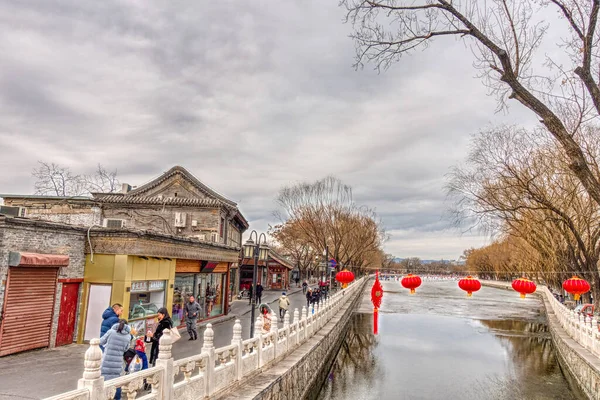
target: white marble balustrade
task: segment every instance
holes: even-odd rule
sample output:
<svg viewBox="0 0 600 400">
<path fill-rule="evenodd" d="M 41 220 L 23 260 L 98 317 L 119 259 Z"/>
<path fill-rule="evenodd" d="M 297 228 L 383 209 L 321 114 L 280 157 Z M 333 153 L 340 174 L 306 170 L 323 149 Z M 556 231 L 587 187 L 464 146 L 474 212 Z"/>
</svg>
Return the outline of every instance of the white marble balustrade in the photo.
<svg viewBox="0 0 600 400">
<path fill-rule="evenodd" d="M 563 328 L 571 338 L 598 357 L 600 357 L 600 332 L 598 328 L 598 322 L 596 317 L 589 317 L 585 315 L 581 315 L 569 309 L 555 298 L 547 287 L 541 287 L 540 289 L 550 305 L 557 319 Z"/>
<path fill-rule="evenodd" d="M 304 306 L 300 312 L 296 307 L 293 313 L 293 319 L 286 313 L 282 329 L 277 326 L 277 316 L 273 314 L 270 332 L 263 332 L 263 324 L 262 315 L 257 318 L 252 338 L 243 340 L 241 323 L 237 319 L 234 325 L 231 344 L 220 348 L 214 348 L 214 331 L 209 323 L 204 333 L 204 342 L 200 353 L 183 359 L 175 360 L 171 356 L 172 340 L 170 332 L 165 332 L 160 341 L 159 357 L 154 367 L 105 382 L 100 372 L 102 354 L 99 345 L 99 339 L 91 339 L 89 348 L 85 354 L 84 373 L 78 384 L 78 389 L 45 399 L 48 400 L 105 400 L 112 399 L 117 389 L 121 388 L 123 399 L 158 400 L 187 399 L 203 399 L 224 391 L 238 383 L 257 370 L 274 364 L 296 349 L 314 335 L 351 300 L 358 294 L 366 278 L 361 278 L 342 290 L 330 296 L 316 307 L 313 313 Z M 149 392 L 142 390 L 144 382 L 151 384 L 153 389 Z"/>
</svg>

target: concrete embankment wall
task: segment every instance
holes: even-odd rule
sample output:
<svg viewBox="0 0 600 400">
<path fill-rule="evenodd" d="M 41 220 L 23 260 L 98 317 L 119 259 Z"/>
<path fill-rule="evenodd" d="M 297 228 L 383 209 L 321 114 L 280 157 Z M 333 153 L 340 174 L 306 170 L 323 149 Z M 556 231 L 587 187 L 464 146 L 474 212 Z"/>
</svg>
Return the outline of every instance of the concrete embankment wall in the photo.
<svg viewBox="0 0 600 400">
<path fill-rule="evenodd" d="M 561 368 L 572 387 L 577 389 L 583 395 L 590 399 L 600 400 L 600 359 L 592 354 L 586 349 L 570 337 L 567 332 L 563 329 L 546 297 L 546 295 L 540 292 L 533 293 L 543 302 L 546 312 L 548 325 Z M 496 288 L 509 290 L 514 292 L 510 282 L 482 282 L 482 285 Z"/>
<path fill-rule="evenodd" d="M 316 399 L 348 330 L 350 319 L 357 304 L 362 300 L 368 281 L 365 281 L 362 289 L 355 292 L 351 301 L 317 333 L 295 351 L 269 368 L 264 370 L 259 374 L 251 378 L 241 386 L 222 395 L 219 399 L 261 399 L 265 400 L 302 399 L 312 400 Z"/>
</svg>

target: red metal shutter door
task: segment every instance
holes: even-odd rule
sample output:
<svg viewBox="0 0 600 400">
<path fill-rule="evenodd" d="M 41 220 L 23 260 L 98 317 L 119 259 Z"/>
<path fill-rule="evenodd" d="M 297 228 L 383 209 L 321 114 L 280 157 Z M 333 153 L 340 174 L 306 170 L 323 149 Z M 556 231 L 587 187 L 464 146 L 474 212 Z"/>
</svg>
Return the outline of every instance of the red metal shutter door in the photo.
<svg viewBox="0 0 600 400">
<path fill-rule="evenodd" d="M 3 318 L 0 333 L 0 356 L 49 346 L 55 299 L 58 269 L 45 267 L 10 267 L 9 272 L 5 297 Z"/>
<path fill-rule="evenodd" d="M 62 283 L 61 300 L 58 324 L 55 346 L 60 346 L 70 344 L 73 342 L 74 331 L 78 300 L 79 290 L 79 283 Z"/>
</svg>

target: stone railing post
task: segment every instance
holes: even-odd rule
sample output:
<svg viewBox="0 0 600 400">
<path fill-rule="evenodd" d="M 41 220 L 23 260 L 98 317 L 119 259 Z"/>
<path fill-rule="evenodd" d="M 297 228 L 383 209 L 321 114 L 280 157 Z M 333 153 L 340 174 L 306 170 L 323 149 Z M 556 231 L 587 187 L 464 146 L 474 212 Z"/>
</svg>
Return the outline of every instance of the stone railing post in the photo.
<svg viewBox="0 0 600 400">
<path fill-rule="evenodd" d="M 303 341 L 307 341 L 308 330 L 307 328 L 308 324 L 308 312 L 307 307 L 302 307 L 301 321 L 302 329 L 304 333 L 303 337 Z"/>
<path fill-rule="evenodd" d="M 285 345 L 285 352 L 283 353 L 287 354 L 289 352 L 290 346 L 290 316 L 288 312 L 286 312 L 284 316 L 284 323 L 283 328 L 285 331 L 285 338 L 286 336 Z"/>
<path fill-rule="evenodd" d="M 90 346 L 84 356 L 84 370 L 83 377 L 78 382 L 78 389 L 88 389 L 90 392 L 90 400 L 105 400 L 104 389 L 104 379 L 101 375 L 101 368 L 102 352 L 99 346 L 100 340 L 96 338 L 90 340 Z"/>
<path fill-rule="evenodd" d="M 211 396 L 214 391 L 214 381 L 215 359 L 214 336 L 214 332 L 212 328 L 212 324 L 208 323 L 206 327 L 203 337 L 204 342 L 201 351 L 207 354 L 208 356 L 207 364 L 205 372 L 207 376 L 206 382 L 205 393 L 206 396 Z"/>
<path fill-rule="evenodd" d="M 258 339 L 256 346 L 257 350 L 257 369 L 263 366 L 262 352 L 263 348 L 263 340 L 262 335 L 263 321 L 262 316 L 259 315 L 256 320 L 255 325 L 255 329 L 253 337 Z"/>
<path fill-rule="evenodd" d="M 313 334 L 320 329 L 321 311 L 320 313 L 321 307 L 321 303 L 320 301 L 315 304 L 315 311 L 313 317 L 313 324 L 314 328 L 313 330 Z"/>
<path fill-rule="evenodd" d="M 270 329 L 271 338 L 273 345 L 273 360 L 277 359 L 278 341 L 278 326 L 279 318 L 277 314 L 273 311 L 271 315 L 271 331 Z"/>
<path fill-rule="evenodd" d="M 170 330 L 165 330 L 159 340 L 159 353 L 156 362 L 156 366 L 161 366 L 163 369 L 162 382 L 160 382 L 158 387 L 156 387 L 156 383 L 153 384 L 153 393 L 155 390 L 159 391 L 159 398 L 166 400 L 171 400 L 175 397 L 173 396 L 174 376 L 174 361 L 171 354 L 172 348 L 172 339 Z M 162 396 L 161 398 L 160 392 L 162 392 Z"/>
<path fill-rule="evenodd" d="M 296 333 L 294 343 L 294 347 L 297 347 L 300 341 L 299 338 L 301 326 L 300 321 L 300 316 L 298 308 L 295 308 L 294 311 L 293 317 L 293 321 L 296 325 Z"/>
<path fill-rule="evenodd" d="M 235 363 L 235 376 L 238 381 L 243 378 L 243 349 L 242 328 L 240 320 L 236 318 L 233 328 L 233 335 L 232 339 L 231 344 L 237 346 L 236 352 Z"/>
</svg>

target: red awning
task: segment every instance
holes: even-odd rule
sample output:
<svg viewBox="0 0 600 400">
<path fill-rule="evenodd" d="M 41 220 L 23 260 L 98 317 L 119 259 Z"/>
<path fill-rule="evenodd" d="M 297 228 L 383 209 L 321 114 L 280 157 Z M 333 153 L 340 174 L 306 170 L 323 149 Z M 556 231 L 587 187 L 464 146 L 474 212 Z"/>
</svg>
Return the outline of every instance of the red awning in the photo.
<svg viewBox="0 0 600 400">
<path fill-rule="evenodd" d="M 9 266 L 69 266 L 69 256 L 67 255 L 44 254 L 21 252 L 9 252 Z"/>
<path fill-rule="evenodd" d="M 201 273 L 210 273 L 214 270 L 218 263 L 214 262 L 202 261 L 201 264 Z"/>
</svg>

